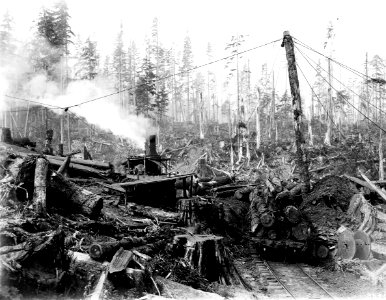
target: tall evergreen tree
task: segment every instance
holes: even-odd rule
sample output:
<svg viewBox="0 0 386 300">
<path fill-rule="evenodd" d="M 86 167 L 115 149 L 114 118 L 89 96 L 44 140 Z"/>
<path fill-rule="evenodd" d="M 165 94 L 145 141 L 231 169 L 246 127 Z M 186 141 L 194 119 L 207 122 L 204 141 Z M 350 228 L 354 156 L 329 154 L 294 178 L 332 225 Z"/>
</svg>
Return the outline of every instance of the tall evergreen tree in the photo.
<svg viewBox="0 0 386 300">
<path fill-rule="evenodd" d="M 69 17 L 68 9 L 65 2 L 61 1 L 56 4 L 53 9 L 43 8 L 39 15 L 36 25 L 37 32 L 36 37 L 32 42 L 30 56 L 34 67 L 36 71 L 42 70 L 46 71 L 50 79 L 57 80 L 60 78 L 62 84 L 68 76 L 67 63 L 65 67 L 61 64 L 60 67 L 56 67 L 61 63 L 62 58 L 69 54 L 68 45 L 72 43 L 71 38 L 73 35 L 69 22 L 70 15 Z"/>
<path fill-rule="evenodd" d="M 189 70 L 193 67 L 193 58 L 191 42 L 190 38 L 188 35 L 185 37 L 182 58 L 182 62 L 180 71 L 183 72 L 182 77 L 184 81 L 184 87 L 183 92 L 185 93 L 186 97 L 186 102 L 185 100 L 186 106 L 186 115 L 187 121 L 188 121 L 192 120 L 191 105 L 190 93 L 191 77 L 192 77 Z"/>
<path fill-rule="evenodd" d="M 12 36 L 13 24 L 13 19 L 8 12 L 6 12 L 3 17 L 3 19 L 0 25 L 0 56 L 1 62 L 6 62 L 9 56 L 9 55 L 14 54 L 16 47 L 13 40 Z"/>
<path fill-rule="evenodd" d="M 65 55 L 69 54 L 68 45 L 72 43 L 71 39 L 74 35 L 71 29 L 69 22 L 70 16 L 68 12 L 68 8 L 66 2 L 62 0 L 62 1 L 57 2 L 54 8 L 54 23 L 55 39 L 53 44 L 61 48 Z"/>
<path fill-rule="evenodd" d="M 156 85 L 155 87 L 156 76 L 154 72 L 154 67 L 149 59 L 145 58 L 142 65 L 140 74 L 137 83 L 135 91 L 136 101 L 136 108 L 137 114 L 141 113 L 147 116 L 151 116 L 148 114 L 155 109 L 154 100 L 155 95 L 156 97 Z"/>
<path fill-rule="evenodd" d="M 77 77 L 81 79 L 93 80 L 98 74 L 99 60 L 99 56 L 97 52 L 97 47 L 96 42 L 90 40 L 88 37 L 85 43 L 84 43 L 80 54 L 77 73 Z"/>
<path fill-rule="evenodd" d="M 128 88 L 127 75 L 127 61 L 126 53 L 124 49 L 123 36 L 123 28 L 121 23 L 121 25 L 116 42 L 116 46 L 113 55 L 112 69 L 115 76 L 115 84 L 116 90 L 122 90 Z M 127 104 L 127 96 L 125 96 L 125 93 L 119 93 L 119 104 L 124 110 Z"/>
</svg>

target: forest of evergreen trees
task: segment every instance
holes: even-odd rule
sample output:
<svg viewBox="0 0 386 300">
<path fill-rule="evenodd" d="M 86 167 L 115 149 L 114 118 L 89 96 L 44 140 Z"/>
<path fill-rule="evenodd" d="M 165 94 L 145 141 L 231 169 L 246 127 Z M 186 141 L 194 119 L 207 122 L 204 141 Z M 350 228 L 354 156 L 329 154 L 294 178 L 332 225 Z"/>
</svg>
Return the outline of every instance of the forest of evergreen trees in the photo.
<svg viewBox="0 0 386 300">
<path fill-rule="evenodd" d="M 13 18 L 8 12 L 2 17 L 0 29 L 0 63 L 2 67 L 2 75 L 8 84 L 6 94 L 25 99 L 38 100 L 45 95 L 30 95 L 31 89 L 26 88 L 40 75 L 45 76 L 48 83 L 57 86 L 57 94 L 65 93 L 69 84 L 79 81 L 94 81 L 102 79 L 106 83 L 113 102 L 119 107 L 123 117 L 131 115 L 142 115 L 152 120 L 153 124 L 162 126 L 166 122 L 191 122 L 199 125 L 200 137 L 204 136 L 205 126 L 212 123 L 229 123 L 230 133 L 234 134 L 243 126 L 253 133 L 257 149 L 265 138 L 273 141 L 289 138 L 287 133 L 292 123 L 290 91 L 276 88 L 274 73 L 267 64 L 252 67 L 248 57 L 239 53 L 248 37 L 241 34 L 232 36 L 223 48 L 230 55 L 225 60 L 223 71 L 219 74 L 219 69 L 210 64 L 203 68 L 197 68 L 189 34 L 174 48 L 164 45 L 160 38 L 160 26 L 158 18 L 154 18 L 149 34 L 144 39 L 145 51 L 137 47 L 138 41 L 126 41 L 123 26 L 117 29 L 114 52 L 101 58 L 100 45 L 89 37 L 84 39 L 71 30 L 71 12 L 64 1 L 58 1 L 53 7 L 42 8 L 32 27 L 33 37 L 27 41 L 16 41 L 13 35 Z M 366 79 L 348 78 L 348 82 L 333 91 L 327 81 L 327 64 L 325 60 L 317 60 L 310 84 L 311 92 L 307 85 L 302 87 L 303 100 L 308 97 L 311 103 L 303 111 L 309 124 L 309 141 L 313 143 L 315 132 L 319 140 L 331 144 L 332 135 L 339 138 L 343 132 L 349 133 L 353 124 L 359 125 L 368 118 L 378 123 L 382 120 L 380 112 L 384 106 L 385 61 L 378 55 L 365 60 Z M 27 107 L 27 103 L 4 97 L 2 122 L 4 126 L 13 116 L 5 116 L 7 110 L 12 112 Z M 216 60 L 212 44 L 207 43 L 206 56 L 208 62 Z M 18 70 L 10 70 L 9 65 L 17 65 Z M 55 103 L 62 108 L 68 104 Z M 334 28 L 328 28 L 328 33 L 332 32 Z"/>
</svg>

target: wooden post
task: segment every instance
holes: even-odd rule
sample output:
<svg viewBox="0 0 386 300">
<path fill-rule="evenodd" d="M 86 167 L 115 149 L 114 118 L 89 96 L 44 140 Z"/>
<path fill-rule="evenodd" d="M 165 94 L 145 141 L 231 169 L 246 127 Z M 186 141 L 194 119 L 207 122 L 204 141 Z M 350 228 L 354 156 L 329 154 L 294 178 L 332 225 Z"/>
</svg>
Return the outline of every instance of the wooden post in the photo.
<svg viewBox="0 0 386 300">
<path fill-rule="evenodd" d="M 31 101 L 28 101 L 27 108 L 26 118 L 25 122 L 24 133 L 24 137 L 28 137 L 27 132 L 28 134 L 28 128 L 29 118 L 30 102 Z"/>
<path fill-rule="evenodd" d="M 4 143 L 12 144 L 13 142 L 13 140 L 10 128 L 6 127 L 4 127 L 1 129 L 2 133 L 1 138 L 1 142 L 6 142 Z"/>
<path fill-rule="evenodd" d="M 285 30 L 283 40 L 281 47 L 285 47 L 288 66 L 289 81 L 290 83 L 294 116 L 295 142 L 297 150 L 297 157 L 299 168 L 300 166 L 302 180 L 304 185 L 304 189 L 303 192 L 308 192 L 310 188 L 309 162 L 307 157 L 307 153 L 305 147 L 305 142 L 303 134 L 302 113 L 301 101 L 298 76 L 295 57 L 293 40 L 289 32 Z"/>
<path fill-rule="evenodd" d="M 45 143 L 43 151 L 44 155 L 45 154 L 53 155 L 52 143 L 53 135 L 53 130 L 51 129 L 47 130 L 46 131 L 46 136 Z"/>
<path fill-rule="evenodd" d="M 193 175 L 191 175 L 190 180 L 189 192 L 189 196 L 192 197 L 193 195 Z"/>
<path fill-rule="evenodd" d="M 63 152 L 64 138 L 64 113 L 63 111 L 60 117 L 60 142 L 59 146 L 58 155 L 63 156 Z"/>
<path fill-rule="evenodd" d="M 183 179 L 182 177 L 183 187 L 183 196 L 184 198 L 188 198 L 187 193 L 186 191 L 187 187 L 186 177 L 184 177 Z"/>
<path fill-rule="evenodd" d="M 67 114 L 67 131 L 68 147 L 68 152 L 71 152 L 71 142 L 70 127 L 70 116 L 68 111 Z"/>
<path fill-rule="evenodd" d="M 44 111 L 44 117 L 46 132 L 48 129 L 48 111 L 47 106 Z"/>
<path fill-rule="evenodd" d="M 47 188 L 46 190 L 47 182 L 47 176 L 49 161 L 44 158 L 38 158 L 36 161 L 35 173 L 34 184 L 34 194 L 33 201 L 35 212 L 45 214 L 46 212 L 46 198 Z"/>
</svg>

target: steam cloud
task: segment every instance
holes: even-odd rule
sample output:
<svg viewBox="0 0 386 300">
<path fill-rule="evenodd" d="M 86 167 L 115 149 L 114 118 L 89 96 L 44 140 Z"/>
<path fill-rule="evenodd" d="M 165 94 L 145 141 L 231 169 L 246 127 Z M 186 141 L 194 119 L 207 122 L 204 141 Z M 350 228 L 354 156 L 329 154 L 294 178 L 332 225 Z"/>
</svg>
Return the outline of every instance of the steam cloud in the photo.
<svg viewBox="0 0 386 300">
<path fill-rule="evenodd" d="M 41 102 L 45 104 L 63 107 L 68 107 L 90 99 L 97 98 L 112 93 L 111 85 L 106 78 L 98 78 L 92 81 L 82 80 L 70 82 L 62 94 L 60 86 L 57 82 L 49 81 L 45 74 L 37 74 L 25 82 L 25 76 L 28 65 L 25 61 L 19 62 L 12 61 L 6 65 L 0 68 L 0 111 L 8 110 L 4 95 L 8 93 L 12 93 L 9 89 L 10 86 L 19 80 L 23 80 L 23 97 Z M 143 148 L 146 137 L 156 131 L 150 120 L 142 116 L 139 116 L 125 112 L 116 104 L 119 96 L 115 95 L 79 106 L 71 108 L 70 111 L 85 118 L 91 124 L 93 124 L 105 129 L 111 130 L 114 134 L 128 139 L 135 143 L 139 148 Z M 59 114 L 63 110 L 54 110 Z M 19 105 L 25 107 L 25 103 Z"/>
</svg>

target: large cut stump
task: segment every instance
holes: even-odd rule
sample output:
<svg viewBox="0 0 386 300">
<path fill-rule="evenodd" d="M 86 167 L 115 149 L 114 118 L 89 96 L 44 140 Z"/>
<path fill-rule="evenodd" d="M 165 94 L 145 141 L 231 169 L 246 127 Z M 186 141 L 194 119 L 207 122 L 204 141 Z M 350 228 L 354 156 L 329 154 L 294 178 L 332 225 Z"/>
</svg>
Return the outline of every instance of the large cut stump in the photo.
<svg viewBox="0 0 386 300">
<path fill-rule="evenodd" d="M 230 258 L 223 244 L 223 237 L 212 235 L 178 235 L 174 237 L 173 245 L 177 255 L 182 256 L 188 261 L 193 268 L 197 270 L 200 274 L 211 282 L 217 282 L 228 285 L 242 283 L 242 279 L 239 275 Z"/>
</svg>

